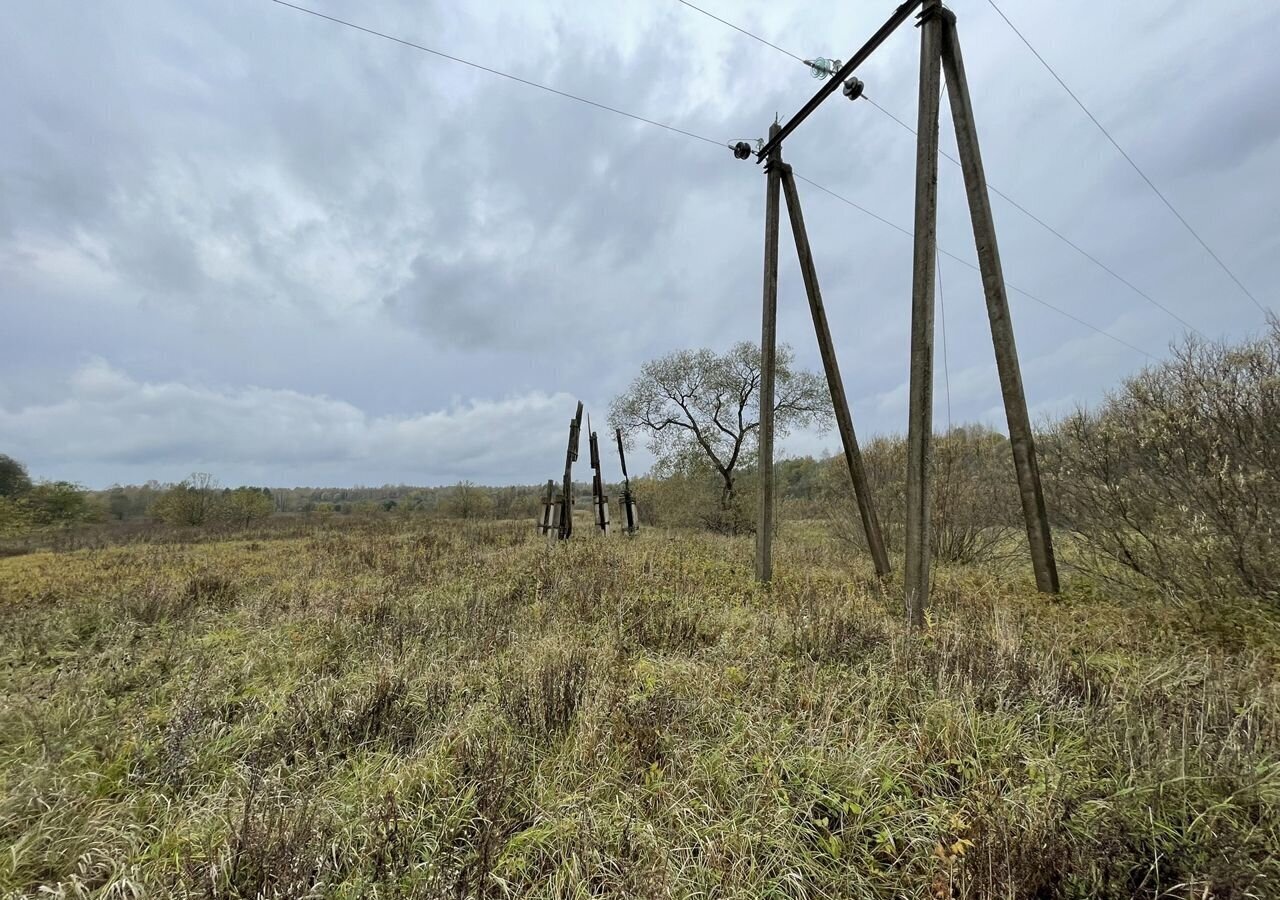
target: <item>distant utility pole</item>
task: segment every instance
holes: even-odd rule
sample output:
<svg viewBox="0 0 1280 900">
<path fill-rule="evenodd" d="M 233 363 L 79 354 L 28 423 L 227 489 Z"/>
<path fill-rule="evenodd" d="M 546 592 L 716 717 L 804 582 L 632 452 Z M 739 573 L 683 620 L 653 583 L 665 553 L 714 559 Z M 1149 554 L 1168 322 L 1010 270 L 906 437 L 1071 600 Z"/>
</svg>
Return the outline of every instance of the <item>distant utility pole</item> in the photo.
<svg viewBox="0 0 1280 900">
<path fill-rule="evenodd" d="M 596 527 L 602 532 L 608 535 L 610 523 L 609 501 L 604 492 L 604 484 L 601 472 L 601 460 L 597 434 L 590 426 L 590 420 L 588 416 L 589 446 L 590 463 L 593 470 L 592 495 L 593 517 Z"/>
<path fill-rule="evenodd" d="M 615 428 L 615 435 L 623 477 L 623 493 L 621 501 L 621 520 L 624 532 L 633 536 L 638 530 L 639 526 L 638 510 L 631 488 L 626 463 L 623 439 L 621 428 Z"/>
<path fill-rule="evenodd" d="M 558 537 L 565 540 L 572 536 L 573 529 L 572 464 L 578 459 L 581 427 L 583 412 L 583 403 L 577 402 L 576 414 L 570 423 L 562 492 L 560 503 L 558 522 Z"/>
<path fill-rule="evenodd" d="M 554 479 L 549 479 L 546 484 L 541 513 L 537 522 L 538 531 L 550 539 L 568 540 L 573 534 L 574 519 L 573 512 L 574 500 L 572 476 L 572 464 L 578 460 L 583 412 L 583 404 L 578 401 L 575 416 L 570 420 L 563 478 L 558 499 Z M 609 502 L 602 474 L 602 461 L 597 433 L 591 429 L 588 417 L 588 434 L 590 461 L 592 469 L 592 516 L 595 527 L 606 535 L 612 532 Z M 627 472 L 621 429 L 616 429 L 615 433 L 624 482 L 621 510 L 622 531 L 628 535 L 635 535 L 639 529 L 638 510 Z"/>
<path fill-rule="evenodd" d="M 902 24 L 920 7 L 921 54 L 915 191 L 914 261 L 911 318 L 904 582 L 905 605 L 912 626 L 923 627 L 930 586 L 930 500 L 933 428 L 934 286 L 936 276 L 937 160 L 941 79 L 945 71 L 1004 403 L 1018 486 L 1038 590 L 1054 594 L 1060 590 L 1047 515 L 1008 304 L 999 251 L 954 14 L 942 6 L 941 0 L 907 0 L 844 65 L 811 63 L 818 75 L 835 74 L 786 124 L 771 126 L 769 139 L 754 150 L 757 162 L 765 162 L 767 175 L 759 469 L 761 489 L 759 529 L 757 534 L 756 578 L 767 582 L 772 576 L 774 426 L 772 410 L 776 363 L 777 242 L 780 187 L 786 197 L 795 243 L 850 476 L 877 575 L 889 574 L 889 563 L 849 412 L 791 168 L 781 161 L 781 144 L 841 84 L 844 95 L 853 101 L 863 95 L 863 83 L 852 74 Z M 746 159 L 753 154 L 750 145 L 743 140 L 732 145 L 736 157 Z"/>
</svg>

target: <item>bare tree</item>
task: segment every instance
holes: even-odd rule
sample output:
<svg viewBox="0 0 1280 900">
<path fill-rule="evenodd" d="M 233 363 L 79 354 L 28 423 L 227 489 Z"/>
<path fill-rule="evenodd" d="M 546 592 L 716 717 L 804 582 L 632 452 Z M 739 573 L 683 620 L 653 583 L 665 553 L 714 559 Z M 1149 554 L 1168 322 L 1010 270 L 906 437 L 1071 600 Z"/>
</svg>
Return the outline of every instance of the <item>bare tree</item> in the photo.
<svg viewBox="0 0 1280 900">
<path fill-rule="evenodd" d="M 720 356 L 708 349 L 679 351 L 645 364 L 639 377 L 611 404 L 610 423 L 628 435 L 643 434 L 649 448 L 661 462 L 669 462 L 694 452 L 705 456 L 721 479 L 721 505 L 726 508 L 733 502 L 737 468 L 755 453 L 758 427 L 761 356 L 758 346 L 742 341 Z M 829 394 L 820 376 L 793 368 L 794 353 L 787 345 L 778 347 L 775 395 L 775 431 L 781 437 L 792 428 L 815 424 L 826 427 L 832 419 Z"/>
</svg>

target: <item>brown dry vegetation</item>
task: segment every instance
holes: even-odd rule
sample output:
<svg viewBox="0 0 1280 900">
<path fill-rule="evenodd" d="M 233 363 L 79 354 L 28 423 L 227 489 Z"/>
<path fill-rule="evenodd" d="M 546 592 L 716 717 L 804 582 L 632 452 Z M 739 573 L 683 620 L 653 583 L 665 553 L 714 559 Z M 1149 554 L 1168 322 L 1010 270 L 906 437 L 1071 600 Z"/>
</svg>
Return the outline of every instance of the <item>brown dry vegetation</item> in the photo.
<svg viewBox="0 0 1280 900">
<path fill-rule="evenodd" d="M 1280 895 L 1280 627 L 1267 607 L 1225 603 L 1215 614 L 1153 599 L 1120 603 L 1078 574 L 1058 601 L 1034 594 L 1023 566 L 941 569 L 927 634 L 902 629 L 896 584 L 884 585 L 816 528 L 789 524 L 778 543 L 778 580 L 770 592 L 753 584 L 749 540 L 673 531 L 545 545 L 527 523 L 382 522 L 315 525 L 292 533 L 27 555 L 0 560 L 0 848 L 0 889 L 12 896 L 127 897 L 1263 897 Z"/>
</svg>

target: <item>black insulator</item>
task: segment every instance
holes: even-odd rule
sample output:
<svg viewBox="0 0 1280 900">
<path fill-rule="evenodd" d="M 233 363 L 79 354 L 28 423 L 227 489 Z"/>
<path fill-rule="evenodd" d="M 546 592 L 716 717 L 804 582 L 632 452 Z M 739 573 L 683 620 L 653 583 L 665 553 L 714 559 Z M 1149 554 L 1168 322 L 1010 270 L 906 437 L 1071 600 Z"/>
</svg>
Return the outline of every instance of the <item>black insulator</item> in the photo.
<svg viewBox="0 0 1280 900">
<path fill-rule="evenodd" d="M 736 159 L 743 160 L 749 159 L 752 154 L 750 145 L 745 141 L 739 141 L 733 145 L 733 152 Z"/>
<path fill-rule="evenodd" d="M 851 77 L 843 84 L 843 93 L 845 97 L 851 100 L 855 100 L 862 96 L 865 86 L 861 80 L 855 77 Z"/>
</svg>

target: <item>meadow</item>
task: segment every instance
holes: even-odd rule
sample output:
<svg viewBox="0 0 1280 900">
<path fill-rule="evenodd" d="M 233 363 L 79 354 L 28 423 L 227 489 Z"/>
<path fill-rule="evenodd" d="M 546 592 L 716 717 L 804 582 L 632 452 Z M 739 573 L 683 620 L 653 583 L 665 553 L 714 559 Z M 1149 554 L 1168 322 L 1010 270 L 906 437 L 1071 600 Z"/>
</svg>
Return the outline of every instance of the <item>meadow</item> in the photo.
<svg viewBox="0 0 1280 900">
<path fill-rule="evenodd" d="M 777 580 L 767 589 L 752 581 L 752 538 L 658 529 L 547 545 L 528 522 L 448 522 L 389 517 L 171 542 L 143 542 L 0 558 L 0 893 L 10 897 L 789 897 L 1060 897 L 1227 898 L 1280 897 L 1280 618 L 1262 606 L 1112 596 L 1102 584 L 1068 571 L 1061 598 L 1036 595 L 1025 563 L 939 568 L 927 630 L 915 635 L 904 627 L 899 582 L 878 583 L 866 563 L 812 525 L 787 523 L 777 543 Z"/>
</svg>

